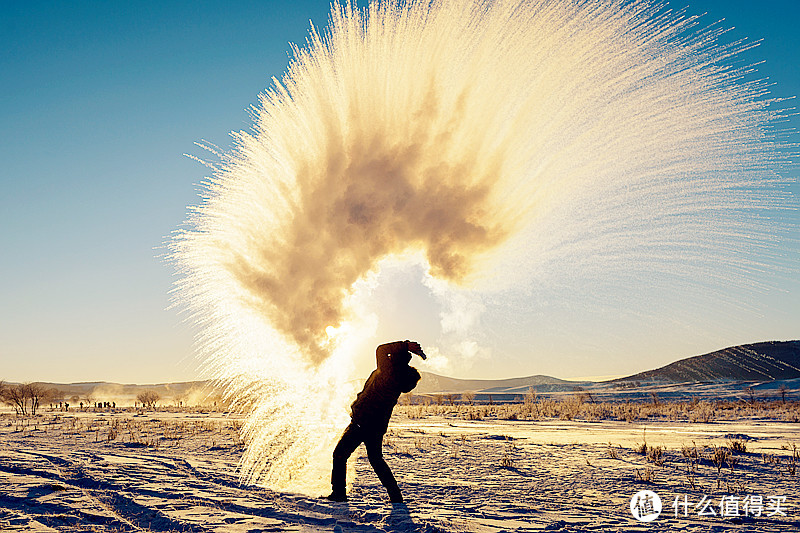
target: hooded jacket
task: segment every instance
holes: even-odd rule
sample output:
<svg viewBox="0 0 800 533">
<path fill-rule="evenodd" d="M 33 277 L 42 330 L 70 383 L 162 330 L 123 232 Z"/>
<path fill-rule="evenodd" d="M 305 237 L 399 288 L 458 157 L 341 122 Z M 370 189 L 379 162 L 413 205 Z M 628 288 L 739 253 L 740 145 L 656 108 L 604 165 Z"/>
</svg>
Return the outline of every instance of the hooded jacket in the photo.
<svg viewBox="0 0 800 533">
<path fill-rule="evenodd" d="M 376 358 L 377 368 L 368 378 L 363 389 L 351 405 L 352 419 L 359 427 L 371 431 L 376 431 L 382 434 L 386 432 L 393 408 L 396 404 L 401 393 L 410 392 L 417 384 L 421 377 L 418 371 L 413 367 L 409 366 L 411 355 L 407 348 L 408 344 L 405 340 L 381 345 L 376 350 Z"/>
</svg>

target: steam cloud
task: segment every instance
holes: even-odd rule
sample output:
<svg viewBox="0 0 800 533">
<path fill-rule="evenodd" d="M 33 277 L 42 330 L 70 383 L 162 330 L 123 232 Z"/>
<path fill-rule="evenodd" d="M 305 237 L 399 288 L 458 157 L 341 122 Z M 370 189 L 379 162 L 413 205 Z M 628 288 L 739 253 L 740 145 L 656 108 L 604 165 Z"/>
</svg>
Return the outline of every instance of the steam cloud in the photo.
<svg viewBox="0 0 800 533">
<path fill-rule="evenodd" d="M 771 188 L 781 157 L 766 129 L 775 120 L 762 83 L 742 81 L 743 71 L 726 66 L 726 59 L 747 46 L 716 44 L 721 30 L 696 31 L 696 19 L 640 1 L 591 2 L 414 0 L 401 4 L 374 1 L 365 12 L 335 4 L 325 34 L 312 30 L 307 47 L 297 50 L 285 76 L 260 97 L 251 132 L 234 133 L 236 147 L 216 167 L 203 201 L 172 245 L 182 275 L 177 292 L 201 327 L 200 350 L 208 371 L 227 385 L 230 398 L 240 399 L 253 415 L 245 430 L 250 446 L 243 466 L 244 478 L 310 492 L 325 484 L 329 449 L 352 393 L 347 337 L 359 321 L 348 304 L 354 285 L 388 256 L 419 250 L 427 259 L 431 275 L 449 286 L 490 290 L 541 278 L 541 272 L 567 264 L 585 277 L 663 271 L 728 280 L 743 276 L 753 259 L 752 241 L 764 241 L 774 228 L 747 216 L 748 210 L 786 206 L 787 199 Z M 275 465 L 292 465 L 294 478 L 288 481 Z"/>
</svg>

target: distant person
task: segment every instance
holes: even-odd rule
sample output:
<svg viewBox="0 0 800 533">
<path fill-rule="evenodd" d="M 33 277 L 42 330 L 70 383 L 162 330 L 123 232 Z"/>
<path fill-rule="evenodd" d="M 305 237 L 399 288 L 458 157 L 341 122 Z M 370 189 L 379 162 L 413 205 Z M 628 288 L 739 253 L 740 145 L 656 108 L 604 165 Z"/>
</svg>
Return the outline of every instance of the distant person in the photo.
<svg viewBox="0 0 800 533">
<path fill-rule="evenodd" d="M 382 456 L 382 439 L 387 430 L 392 411 L 402 393 L 410 392 L 416 385 L 420 378 L 419 372 L 408 364 L 412 353 L 417 354 L 424 360 L 426 356 L 418 343 L 406 340 L 381 345 L 376 348 L 377 369 L 371 373 L 361 392 L 351 406 L 351 422 L 344 432 L 333 453 L 332 484 L 332 493 L 326 498 L 333 501 L 346 501 L 346 464 L 349 457 L 362 442 L 365 444 L 369 461 L 389 495 L 390 501 L 395 503 L 403 502 L 403 498 L 393 474 Z"/>
</svg>

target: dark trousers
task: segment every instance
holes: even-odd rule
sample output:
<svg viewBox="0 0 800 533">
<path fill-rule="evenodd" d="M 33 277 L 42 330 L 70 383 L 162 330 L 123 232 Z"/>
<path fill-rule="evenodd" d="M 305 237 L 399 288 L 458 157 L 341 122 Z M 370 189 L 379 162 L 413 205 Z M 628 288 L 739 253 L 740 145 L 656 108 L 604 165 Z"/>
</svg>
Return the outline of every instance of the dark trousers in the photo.
<svg viewBox="0 0 800 533">
<path fill-rule="evenodd" d="M 331 482 L 333 493 L 337 495 L 344 495 L 346 491 L 346 464 L 349 457 L 362 442 L 365 444 L 369 461 L 389 495 L 391 501 L 400 501 L 402 497 L 396 481 L 389 467 L 382 456 L 382 446 L 383 432 L 363 428 L 352 422 L 344 432 L 333 453 L 333 465 Z"/>
</svg>

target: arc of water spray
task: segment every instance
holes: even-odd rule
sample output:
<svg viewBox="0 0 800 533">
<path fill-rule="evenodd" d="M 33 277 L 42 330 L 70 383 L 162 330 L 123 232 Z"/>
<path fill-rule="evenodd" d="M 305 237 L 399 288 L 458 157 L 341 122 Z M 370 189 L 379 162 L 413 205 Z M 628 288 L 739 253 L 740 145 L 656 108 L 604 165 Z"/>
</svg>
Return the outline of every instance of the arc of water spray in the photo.
<svg viewBox="0 0 800 533">
<path fill-rule="evenodd" d="M 788 158 L 768 131 L 779 115 L 769 108 L 765 83 L 744 80 L 747 69 L 732 68 L 727 60 L 749 44 L 719 44 L 720 29 L 697 30 L 697 19 L 646 1 L 565 2 L 506 0 L 413 0 L 402 3 L 375 1 L 364 11 L 334 3 L 326 32 L 312 30 L 306 48 L 296 48 L 286 74 L 261 96 L 251 131 L 234 133 L 235 149 L 223 155 L 187 228 L 171 243 L 180 276 L 176 292 L 199 327 L 199 350 L 206 371 L 225 387 L 227 398 L 249 414 L 243 433 L 249 445 L 242 464 L 242 479 L 278 488 L 314 492 L 326 486 L 331 443 L 346 422 L 346 406 L 352 399 L 352 347 L 364 325 L 350 303 L 358 282 L 388 256 L 414 251 L 424 254 L 432 277 L 463 292 L 507 290 L 534 283 L 542 272 L 569 263 L 579 277 L 633 275 L 629 272 L 670 271 L 689 279 L 742 279 L 757 255 L 749 251 L 766 244 L 777 229 L 747 215 L 748 210 L 786 207 L 790 200 L 771 185 L 780 180 L 774 172 Z"/>
</svg>

